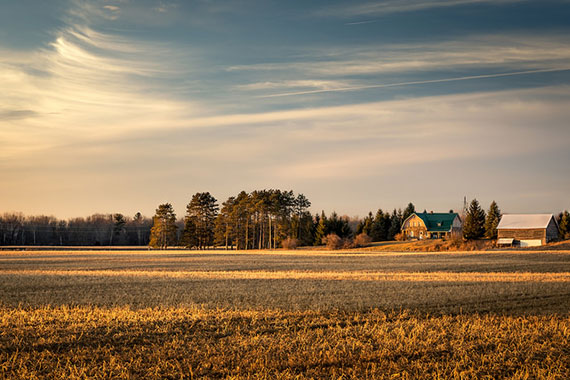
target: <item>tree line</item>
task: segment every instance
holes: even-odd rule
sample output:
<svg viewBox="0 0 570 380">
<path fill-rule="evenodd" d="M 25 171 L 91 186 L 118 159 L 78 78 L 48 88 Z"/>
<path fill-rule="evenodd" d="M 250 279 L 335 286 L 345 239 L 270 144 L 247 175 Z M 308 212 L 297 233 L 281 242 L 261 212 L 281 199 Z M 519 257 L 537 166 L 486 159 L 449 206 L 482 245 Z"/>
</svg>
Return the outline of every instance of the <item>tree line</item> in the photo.
<svg viewBox="0 0 570 380">
<path fill-rule="evenodd" d="M 270 249 L 280 247 L 282 242 L 287 239 L 294 239 L 304 246 L 314 243 L 315 224 L 312 216 L 308 210 L 311 205 L 310 201 L 302 194 L 295 195 L 291 190 L 268 189 L 270 190 L 256 190 L 250 193 L 243 191 L 235 196 L 230 197 L 219 206 L 217 199 L 208 192 L 196 193 L 188 203 L 181 230 L 176 224 L 176 217 L 171 203 L 161 204 L 156 210 L 150 235 L 150 243 L 151 247 L 164 248 L 174 245 L 190 248 L 203 249 L 215 246 L 231 249 Z"/>
<path fill-rule="evenodd" d="M 371 212 L 364 220 L 355 220 L 345 216 L 340 216 L 334 211 L 328 217 L 324 211 L 313 216 L 308 210 L 312 203 L 302 194 L 295 195 L 291 190 L 268 189 L 270 190 L 257 190 L 250 193 L 243 191 L 220 204 L 209 192 L 196 193 L 188 204 L 181 228 L 176 225 L 176 215 L 170 203 L 161 204 L 156 210 L 150 235 L 150 247 L 163 248 L 176 245 L 194 249 L 205 249 L 211 247 L 222 247 L 226 249 L 271 249 L 280 247 L 293 248 L 297 246 L 306 246 L 328 244 L 334 239 L 336 245 L 351 246 L 358 236 L 366 236 L 363 241 L 374 241 L 393 240 L 395 235 L 399 233 L 403 220 L 416 210 L 411 202 L 405 210 L 395 210 L 391 213 L 379 209 L 374 216 Z"/>
<path fill-rule="evenodd" d="M 142 216 L 140 212 L 130 218 L 120 213 L 110 214 L 95 214 L 85 218 L 81 217 L 67 220 L 61 220 L 51 216 L 26 216 L 21 213 L 5 213 L 0 216 L 0 245 L 21 245 L 54 246 L 58 245 L 99 246 L 127 245 L 132 246 L 143 246 L 149 244 L 149 238 L 152 225 L 152 219 Z"/>
<path fill-rule="evenodd" d="M 222 247 L 226 249 L 272 249 L 280 247 L 293 248 L 297 246 L 326 245 L 337 248 L 362 245 L 372 241 L 386 241 L 398 239 L 403 221 L 416 212 L 414 204 L 410 202 L 405 209 L 395 209 L 391 212 L 380 209 L 361 219 L 350 218 L 333 212 L 327 216 L 324 211 L 313 215 L 308 211 L 312 203 L 302 194 L 295 195 L 291 190 L 270 189 L 247 192 L 243 191 L 219 204 L 217 199 L 208 192 L 199 192 L 193 195 L 182 218 L 177 218 L 172 205 L 168 203 L 159 205 L 152 219 L 145 217 L 139 212 L 130 218 L 120 213 L 108 214 L 95 214 L 88 217 L 60 220 L 52 216 L 26 216 L 21 213 L 6 213 L 0 216 L 0 245 L 23 245 L 132 246 L 149 246 L 155 248 L 178 246 L 193 249 L 205 249 L 213 247 Z M 501 212 L 494 200 L 486 213 L 475 198 L 462 212 L 463 226 L 463 239 L 470 240 L 483 238 L 496 239 Z M 566 210 L 557 215 L 561 238 L 570 238 L 570 214 Z"/>
</svg>

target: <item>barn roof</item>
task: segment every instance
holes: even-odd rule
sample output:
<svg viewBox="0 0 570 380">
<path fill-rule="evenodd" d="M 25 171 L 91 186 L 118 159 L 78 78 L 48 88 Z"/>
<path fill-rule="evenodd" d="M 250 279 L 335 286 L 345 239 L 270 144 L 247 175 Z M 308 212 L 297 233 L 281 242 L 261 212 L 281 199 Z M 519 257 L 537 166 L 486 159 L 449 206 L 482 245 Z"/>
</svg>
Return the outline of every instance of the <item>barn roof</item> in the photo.
<svg viewBox="0 0 570 380">
<path fill-rule="evenodd" d="M 422 219 L 425 224 L 428 231 L 439 232 L 447 232 L 451 230 L 452 225 L 453 221 L 459 215 L 456 213 L 414 213 Z"/>
<path fill-rule="evenodd" d="M 547 228 L 552 218 L 554 218 L 552 214 L 507 214 L 503 215 L 497 228 L 498 229 L 528 229 Z"/>
</svg>

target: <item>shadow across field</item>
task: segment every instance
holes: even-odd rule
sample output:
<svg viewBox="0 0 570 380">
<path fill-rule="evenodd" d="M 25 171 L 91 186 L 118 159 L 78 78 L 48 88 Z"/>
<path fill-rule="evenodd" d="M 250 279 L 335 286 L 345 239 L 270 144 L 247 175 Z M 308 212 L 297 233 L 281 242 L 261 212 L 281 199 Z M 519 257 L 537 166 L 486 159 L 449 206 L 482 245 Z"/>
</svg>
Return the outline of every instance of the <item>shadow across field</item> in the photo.
<svg viewBox="0 0 570 380">
<path fill-rule="evenodd" d="M 461 253 L 348 255 L 309 253 L 183 253 L 177 252 L 143 254 L 139 252 L 123 253 L 38 253 L 0 255 L 0 303 L 9 307 L 32 306 L 92 305 L 100 307 L 199 307 L 209 309 L 307 311 L 314 310 L 325 311 L 408 310 L 430 314 L 489 313 L 520 315 L 567 313 L 570 308 L 570 254 L 508 253 Z"/>
<path fill-rule="evenodd" d="M 255 271 L 259 270 L 278 271 L 336 271 L 441 272 L 536 272 L 551 273 L 570 272 L 570 253 L 502 252 L 444 253 L 390 253 L 360 254 L 301 251 L 277 251 L 273 252 L 247 251 L 205 251 L 125 252 L 39 252 L 0 252 L 0 270 L 15 270 L 26 269 L 43 270 L 150 270 L 183 271 L 203 270 L 212 271 Z"/>
</svg>

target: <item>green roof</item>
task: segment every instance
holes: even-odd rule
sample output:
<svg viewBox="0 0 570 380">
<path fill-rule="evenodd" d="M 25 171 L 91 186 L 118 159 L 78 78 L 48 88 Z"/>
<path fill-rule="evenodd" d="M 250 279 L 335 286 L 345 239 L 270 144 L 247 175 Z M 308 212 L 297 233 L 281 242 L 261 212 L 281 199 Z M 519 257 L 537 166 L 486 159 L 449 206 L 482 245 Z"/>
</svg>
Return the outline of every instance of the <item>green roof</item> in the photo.
<svg viewBox="0 0 570 380">
<path fill-rule="evenodd" d="M 416 215 L 422 219 L 426 226 L 427 231 L 440 232 L 446 232 L 451 230 L 452 225 L 453 221 L 459 215 L 456 213 L 416 213 Z"/>
</svg>

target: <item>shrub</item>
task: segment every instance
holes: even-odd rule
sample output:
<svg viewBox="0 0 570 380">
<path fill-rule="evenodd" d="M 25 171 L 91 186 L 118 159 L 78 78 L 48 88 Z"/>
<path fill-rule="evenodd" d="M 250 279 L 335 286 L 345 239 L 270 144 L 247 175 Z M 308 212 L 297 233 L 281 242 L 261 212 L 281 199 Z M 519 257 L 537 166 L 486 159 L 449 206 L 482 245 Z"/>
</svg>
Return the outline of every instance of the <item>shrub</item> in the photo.
<svg viewBox="0 0 570 380">
<path fill-rule="evenodd" d="M 458 249 L 461 248 L 464 244 L 464 240 L 462 235 L 460 234 L 452 234 L 450 239 L 449 240 L 450 244 L 448 245 L 452 248 Z"/>
<path fill-rule="evenodd" d="M 371 241 L 372 240 L 370 236 L 369 237 L 366 233 L 362 233 L 358 235 L 357 235 L 354 241 L 354 247 L 363 247 L 368 245 Z"/>
<path fill-rule="evenodd" d="M 344 239 L 340 239 L 342 240 L 342 248 L 344 249 L 348 249 L 356 247 L 355 243 L 352 238 L 348 237 Z"/>
<path fill-rule="evenodd" d="M 293 250 L 297 248 L 298 246 L 298 239 L 289 237 L 288 237 L 281 242 L 283 248 Z"/>
<path fill-rule="evenodd" d="M 342 239 L 337 235 L 333 233 L 334 234 L 329 234 L 323 238 L 323 241 L 328 249 L 334 250 L 342 248 L 344 243 Z"/>
<path fill-rule="evenodd" d="M 406 240 L 405 235 L 401 232 L 399 233 L 397 233 L 394 237 L 395 240 L 398 241 L 402 241 Z"/>
</svg>

